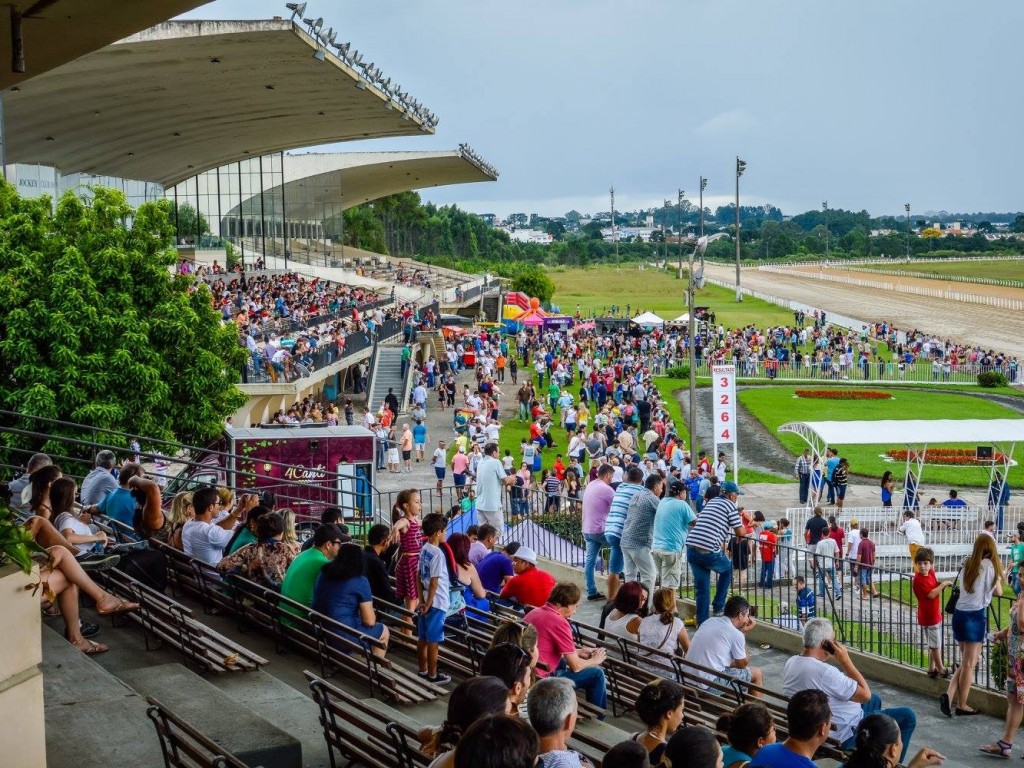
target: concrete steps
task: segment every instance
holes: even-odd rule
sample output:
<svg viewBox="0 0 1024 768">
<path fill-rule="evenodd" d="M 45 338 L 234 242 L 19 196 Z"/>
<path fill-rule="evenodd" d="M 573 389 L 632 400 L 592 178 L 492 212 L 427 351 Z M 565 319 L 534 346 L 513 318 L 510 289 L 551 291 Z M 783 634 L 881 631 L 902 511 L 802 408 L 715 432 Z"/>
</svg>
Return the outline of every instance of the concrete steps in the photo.
<svg viewBox="0 0 1024 768">
<path fill-rule="evenodd" d="M 368 404 L 373 413 L 382 405 L 390 387 L 398 399 L 399 403 L 399 412 L 404 413 L 407 409 L 407 403 L 404 398 L 405 382 L 401 374 L 401 365 L 402 345 L 380 344 L 377 349 L 376 357 L 373 369 L 370 373 Z"/>
</svg>

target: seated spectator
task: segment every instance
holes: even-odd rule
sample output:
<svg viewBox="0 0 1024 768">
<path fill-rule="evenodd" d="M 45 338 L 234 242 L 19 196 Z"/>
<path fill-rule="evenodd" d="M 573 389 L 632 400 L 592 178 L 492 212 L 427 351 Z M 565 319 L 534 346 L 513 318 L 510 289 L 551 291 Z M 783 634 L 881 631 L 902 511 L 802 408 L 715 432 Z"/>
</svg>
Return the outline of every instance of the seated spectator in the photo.
<svg viewBox="0 0 1024 768">
<path fill-rule="evenodd" d="M 27 463 L 25 472 L 11 481 L 8 487 L 11 494 L 10 506 L 20 512 L 29 512 L 29 505 L 30 493 L 29 489 L 31 475 L 38 469 L 52 464 L 52 459 L 46 454 L 38 453 L 32 455 Z"/>
<path fill-rule="evenodd" d="M 538 637 L 536 628 L 528 624 L 509 621 L 500 625 L 493 633 L 490 648 L 493 648 L 503 643 L 510 643 L 518 646 L 527 652 L 530 656 L 530 665 L 531 669 L 537 668 L 539 662 Z"/>
<path fill-rule="evenodd" d="M 905 752 L 901 738 L 900 729 L 895 720 L 887 715 L 877 713 L 865 717 L 857 727 L 856 746 L 845 762 L 844 768 L 870 768 L 891 766 L 894 768 L 902 762 L 901 754 Z M 944 756 L 930 748 L 922 748 L 909 763 L 908 768 L 919 768 L 943 764 Z"/>
<path fill-rule="evenodd" d="M 721 748 L 713 732 L 703 726 L 687 726 L 677 730 L 669 741 L 664 754 L 670 765 L 686 766 L 686 768 L 722 768 L 722 753 Z M 776 768 L 785 768 L 781 764 Z"/>
<path fill-rule="evenodd" d="M 681 655 L 690 649 L 690 639 L 682 619 L 676 616 L 676 593 L 674 588 L 663 587 L 656 590 L 653 597 L 653 613 L 641 620 L 637 631 L 639 643 L 649 648 L 666 654 Z M 664 671 L 663 667 L 643 663 L 644 651 L 640 650 L 636 652 L 641 660 L 641 664 L 656 672 Z"/>
<path fill-rule="evenodd" d="M 368 581 L 364 574 L 365 564 L 362 550 L 357 543 L 347 542 L 340 546 L 337 556 L 323 567 L 314 586 L 312 607 L 315 611 L 359 632 L 380 641 L 382 645 L 372 647 L 373 654 L 381 658 L 385 656 L 389 639 L 389 632 L 382 622 L 378 622 Z"/>
<path fill-rule="evenodd" d="M 487 524 L 482 524 L 477 531 L 477 537 L 470 547 L 469 558 L 474 567 L 478 567 L 480 563 L 487 555 L 491 554 L 498 539 L 498 534 L 497 530 L 493 525 Z"/>
<path fill-rule="evenodd" d="M 554 577 L 537 567 L 537 555 L 530 547 L 520 546 L 512 558 L 515 575 L 505 585 L 499 595 L 503 598 L 513 599 L 526 606 L 538 607 L 544 605 L 548 598 L 555 583 Z"/>
<path fill-rule="evenodd" d="M 844 646 L 836 641 L 832 623 L 823 617 L 808 620 L 803 633 L 804 652 L 787 660 L 783 672 L 783 693 L 788 696 L 810 688 L 820 690 L 826 694 L 836 728 L 836 737 L 845 750 L 857 747 L 857 728 L 863 717 L 880 711 L 892 717 L 899 724 L 903 745 L 900 762 L 904 761 L 916 723 L 916 715 L 910 708 L 899 707 L 882 710 L 879 696 L 872 693 L 862 674 L 857 670 Z M 830 658 L 834 658 L 841 670 L 827 663 Z"/>
<path fill-rule="evenodd" d="M 343 536 L 345 541 L 351 540 L 349 528 L 342 521 L 342 512 L 340 508 L 336 506 L 328 506 L 322 511 L 320 519 L 320 525 L 332 525 L 336 527 Z M 311 539 L 307 537 L 300 548 L 304 551 L 313 545 Z M 305 526 L 309 526 L 315 530 L 315 527 L 306 522 Z"/>
<path fill-rule="evenodd" d="M 397 545 L 389 545 L 391 530 L 389 526 L 382 524 L 377 524 L 371 527 L 367 535 L 367 544 L 364 548 L 365 574 L 369 583 L 373 597 L 397 605 L 402 604 L 391 585 L 388 563 L 391 559 L 391 555 L 397 549 Z"/>
<path fill-rule="evenodd" d="M 341 534 L 336 527 L 329 525 L 321 525 L 312 535 L 313 546 L 300 554 L 292 561 L 287 570 L 281 588 L 281 595 L 305 606 L 312 606 L 315 583 L 323 567 L 336 557 L 342 544 Z"/>
<path fill-rule="evenodd" d="M 143 468 L 135 462 L 125 462 L 120 469 L 118 477 L 119 487 L 107 495 L 94 508 L 87 508 L 86 511 L 91 512 L 97 511 L 109 518 L 118 522 L 128 528 L 132 527 L 135 511 L 136 503 L 129 486 L 129 481 L 136 476 L 143 476 Z"/>
<path fill-rule="evenodd" d="M 756 702 L 741 705 L 732 713 L 721 716 L 716 723 L 716 731 L 727 734 L 728 744 L 723 747 L 723 768 L 741 768 L 751 761 L 761 748 L 776 741 L 775 723 L 766 705 Z"/>
<path fill-rule="evenodd" d="M 54 482 L 63 476 L 60 468 L 52 464 L 47 464 L 31 474 L 27 490 L 29 494 L 28 509 L 32 514 L 53 522 L 54 518 L 52 514 L 50 498 L 50 490 Z"/>
<path fill-rule="evenodd" d="M 288 567 L 299 553 L 297 544 L 283 541 L 285 526 L 283 516 L 277 513 L 270 513 L 260 517 L 257 524 L 258 541 L 244 546 L 231 555 L 224 558 L 216 565 L 217 569 L 224 572 L 236 573 L 253 582 L 280 591 Z"/>
<path fill-rule="evenodd" d="M 640 692 L 635 704 L 636 713 L 648 730 L 630 735 L 630 739 L 642 745 L 648 753 L 652 764 L 660 766 L 669 739 L 682 723 L 685 704 L 683 687 L 677 683 L 667 680 L 658 680 L 645 686 Z"/>
<path fill-rule="evenodd" d="M 141 475 L 137 475 L 128 481 L 128 486 L 136 504 L 135 510 L 132 521 L 132 528 L 138 538 L 143 541 L 153 539 L 166 543 L 170 532 L 170 528 L 162 510 L 162 500 L 161 489 L 157 482 Z"/>
<path fill-rule="evenodd" d="M 98 505 L 105 497 L 118 488 L 118 482 L 113 474 L 113 470 L 116 465 L 116 457 L 113 451 L 107 450 L 101 450 L 96 454 L 95 467 L 82 481 L 80 499 L 83 506 Z"/>
<path fill-rule="evenodd" d="M 533 673 L 531 654 L 517 644 L 511 643 L 501 643 L 491 647 L 485 654 L 481 663 L 480 675 L 498 677 L 507 685 L 511 713 L 517 713 L 524 704 L 531 686 Z"/>
<path fill-rule="evenodd" d="M 419 734 L 421 752 L 435 758 L 429 768 L 450 768 L 455 765 L 455 751 L 462 735 L 478 720 L 489 715 L 507 714 L 509 709 L 508 689 L 503 681 L 496 677 L 482 676 L 469 679 L 456 686 L 449 697 L 446 719 L 440 728 L 424 728 Z"/>
<path fill-rule="evenodd" d="M 539 761 L 542 766 L 557 766 L 561 768 L 593 768 L 592 763 L 577 752 L 568 749 L 567 743 L 575 727 L 578 715 L 578 704 L 573 683 L 567 679 L 549 677 L 538 682 L 528 700 L 529 719 L 540 740 Z"/>
<path fill-rule="evenodd" d="M 79 592 L 84 593 L 94 600 L 97 613 L 102 616 L 137 610 L 139 603 L 125 601 L 103 590 L 88 576 L 72 554 L 62 547 L 54 547 L 48 550 L 50 559 L 39 571 L 42 588 L 39 593 L 41 603 L 55 598 L 66 627 L 65 636 L 72 645 L 85 654 L 98 654 L 109 650 L 107 646 L 89 640 L 82 635 L 79 614 Z"/>
<path fill-rule="evenodd" d="M 648 753 L 644 746 L 636 742 L 628 740 L 611 747 L 603 757 L 602 765 L 613 766 L 617 768 L 651 768 L 652 764 Z"/>
<path fill-rule="evenodd" d="M 185 554 L 215 567 L 223 558 L 223 550 L 230 540 L 234 529 L 243 516 L 257 505 L 257 497 L 253 494 L 245 494 L 233 509 L 217 523 L 213 522 L 214 515 L 220 510 L 221 504 L 216 487 L 203 487 L 193 493 L 194 517 L 183 525 L 181 539 Z"/>
<path fill-rule="evenodd" d="M 490 612 L 490 605 L 486 598 L 486 592 L 481 582 L 476 569 L 470 560 L 469 554 L 471 546 L 469 539 L 464 533 L 453 533 L 447 540 L 448 546 L 451 551 L 455 565 L 453 588 L 462 590 L 464 603 L 467 608 L 473 608 L 486 612 Z"/>
<path fill-rule="evenodd" d="M 816 617 L 816 597 L 813 589 L 807 586 L 804 576 L 796 576 L 794 579 L 794 586 L 797 591 L 796 602 L 796 606 L 800 620 L 805 623 L 808 620 Z"/>
<path fill-rule="evenodd" d="M 605 671 L 600 666 L 606 655 L 604 648 L 577 648 L 574 643 L 572 630 L 568 620 L 575 613 L 581 599 L 581 590 L 575 584 L 559 583 L 552 589 L 547 603 L 527 614 L 523 621 L 537 629 L 539 662 L 536 674 L 542 678 L 551 675 L 571 679 L 576 688 L 584 691 L 590 703 L 603 709 L 607 704 Z"/>
<path fill-rule="evenodd" d="M 832 716 L 827 695 L 820 690 L 809 689 L 799 691 L 792 695 L 787 706 L 787 724 L 788 738 L 783 742 L 764 745 L 750 761 L 748 768 L 816 768 L 813 758 L 819 747 L 829 738 Z"/>
<path fill-rule="evenodd" d="M 244 523 L 237 527 L 224 551 L 228 555 L 234 554 L 240 548 L 254 543 L 259 540 L 258 531 L 258 521 L 265 515 L 272 514 L 272 509 L 263 505 L 256 505 L 248 514 Z"/>
<path fill-rule="evenodd" d="M 505 584 L 514 574 L 512 557 L 518 550 L 521 545 L 517 542 L 508 542 L 502 551 L 495 550 L 483 558 L 477 567 L 478 574 L 482 584 L 487 591 L 499 594 Z"/>
<path fill-rule="evenodd" d="M 453 768 L 533 768 L 537 763 L 539 744 L 535 731 L 522 719 L 501 715 L 481 717 L 466 732 L 455 751 Z"/>
<path fill-rule="evenodd" d="M 182 551 L 181 532 L 184 524 L 194 518 L 193 492 L 181 492 L 175 495 L 171 505 L 171 512 L 168 521 L 169 532 L 168 541 L 169 545 Z"/>
<path fill-rule="evenodd" d="M 604 620 L 602 626 L 613 634 L 624 638 L 636 641 L 642 619 L 647 613 L 648 593 L 643 584 L 637 581 L 627 581 L 618 591 L 613 600 L 613 607 Z"/>
<path fill-rule="evenodd" d="M 746 648 L 746 634 L 757 624 L 750 614 L 750 604 L 742 596 L 734 595 L 726 602 L 724 615 L 710 618 L 698 627 L 692 639 L 686 656 L 687 660 L 706 668 L 711 671 L 696 671 L 697 676 L 726 686 L 735 681 L 761 686 L 763 679 L 762 670 L 750 666 L 750 660 Z M 753 691 L 752 696 L 759 697 L 763 694 L 759 691 Z"/>
<path fill-rule="evenodd" d="M 91 518 L 87 513 L 77 514 L 74 505 L 74 501 L 77 488 L 75 481 L 68 477 L 61 477 L 53 481 L 49 491 L 49 497 L 54 527 L 70 542 L 75 545 L 79 555 L 92 551 L 102 551 L 106 544 L 107 538 L 105 533 L 91 526 Z"/>
</svg>

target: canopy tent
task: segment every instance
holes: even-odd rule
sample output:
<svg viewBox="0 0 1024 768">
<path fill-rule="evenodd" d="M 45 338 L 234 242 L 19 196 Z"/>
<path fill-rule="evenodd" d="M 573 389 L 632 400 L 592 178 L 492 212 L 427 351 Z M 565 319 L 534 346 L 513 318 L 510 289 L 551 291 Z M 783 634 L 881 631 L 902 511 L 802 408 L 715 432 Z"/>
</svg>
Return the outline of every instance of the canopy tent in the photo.
<svg viewBox="0 0 1024 768">
<path fill-rule="evenodd" d="M 1016 443 L 1024 440 L 1024 419 L 944 419 L 938 420 L 823 421 L 819 422 L 788 422 L 778 427 L 778 432 L 796 434 L 804 440 L 812 452 L 812 459 L 818 460 L 823 467 L 828 446 L 902 444 L 908 448 L 904 478 L 910 479 L 915 491 L 920 479 L 929 444 L 964 443 L 997 447 L 1000 456 L 993 455 L 990 473 L 990 496 L 993 486 L 997 486 L 996 499 L 1001 498 L 1005 489 L 1007 472 L 1012 464 Z"/>
<path fill-rule="evenodd" d="M 631 320 L 632 323 L 642 327 L 659 327 L 663 326 L 665 321 L 655 313 L 649 311 L 638 315 Z"/>
<path fill-rule="evenodd" d="M 597 325 L 593 320 L 576 324 L 573 330 L 580 331 L 594 330 Z"/>
<path fill-rule="evenodd" d="M 665 324 L 669 325 L 685 325 L 689 323 L 689 313 L 685 313 Z"/>
</svg>

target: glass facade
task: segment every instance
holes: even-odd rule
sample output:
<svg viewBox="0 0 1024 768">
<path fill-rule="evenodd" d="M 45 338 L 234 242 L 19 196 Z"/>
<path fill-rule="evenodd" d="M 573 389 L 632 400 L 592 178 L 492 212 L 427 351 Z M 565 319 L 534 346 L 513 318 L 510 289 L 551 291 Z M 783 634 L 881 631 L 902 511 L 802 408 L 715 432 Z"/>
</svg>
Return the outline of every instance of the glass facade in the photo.
<svg viewBox="0 0 1024 768">
<path fill-rule="evenodd" d="M 118 189 L 124 193 L 128 201 L 135 208 L 145 202 L 159 200 L 164 196 L 164 187 L 158 183 L 82 173 L 63 174 L 58 170 L 49 166 L 30 164 L 13 164 L 6 166 L 6 178 L 18 191 L 21 196 L 27 198 L 34 198 L 48 195 L 52 197 L 54 205 L 63 194 L 70 190 L 80 195 L 88 196 L 90 187 L 99 186 Z"/>
</svg>

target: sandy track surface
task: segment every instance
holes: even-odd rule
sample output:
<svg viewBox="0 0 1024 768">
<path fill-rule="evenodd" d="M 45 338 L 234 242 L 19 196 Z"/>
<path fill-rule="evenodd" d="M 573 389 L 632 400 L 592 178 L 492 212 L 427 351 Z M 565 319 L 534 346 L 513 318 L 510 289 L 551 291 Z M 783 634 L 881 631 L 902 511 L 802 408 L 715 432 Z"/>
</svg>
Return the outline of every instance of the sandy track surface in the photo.
<svg viewBox="0 0 1024 768">
<path fill-rule="evenodd" d="M 782 274 L 748 268 L 743 270 L 741 281 L 745 287 L 870 322 L 888 321 L 901 329 L 918 329 L 962 343 L 976 344 L 1024 358 L 1024 313 L 976 304 L 972 304 L 818 280 L 796 274 Z M 707 264 L 707 275 L 734 284 L 735 276 L 734 266 Z M 1023 291 L 995 286 L 959 284 L 959 288 L 967 288 L 976 293 L 992 290 L 1015 290 L 1014 297 L 1022 297 Z M 949 282 L 907 278 L 900 279 L 934 287 L 948 288 Z M 849 273 L 858 279 L 865 279 L 865 272 Z M 893 281 L 892 276 L 886 276 L 879 281 Z"/>
<path fill-rule="evenodd" d="M 985 296 L 996 296 L 1024 300 L 1024 289 L 1005 286 L 944 280 L 938 277 L 934 279 L 891 275 L 869 270 L 844 269 L 832 267 L 824 269 L 828 274 L 860 280 L 869 280 L 880 283 L 888 282 L 893 284 L 914 285 L 930 289 L 946 290 Z M 794 271 L 813 274 L 821 271 L 815 266 L 793 267 Z"/>
</svg>

